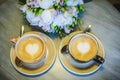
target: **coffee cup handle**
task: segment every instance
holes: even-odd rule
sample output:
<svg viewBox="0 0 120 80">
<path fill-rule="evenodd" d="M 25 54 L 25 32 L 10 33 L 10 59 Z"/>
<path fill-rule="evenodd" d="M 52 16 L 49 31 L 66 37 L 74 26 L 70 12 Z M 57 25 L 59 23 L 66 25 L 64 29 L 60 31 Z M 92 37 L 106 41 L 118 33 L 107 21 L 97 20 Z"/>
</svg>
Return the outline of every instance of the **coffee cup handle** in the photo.
<svg viewBox="0 0 120 80">
<path fill-rule="evenodd" d="M 17 56 L 15 59 L 15 63 L 18 67 L 22 67 L 23 65 L 23 61 L 21 61 Z"/>
<path fill-rule="evenodd" d="M 64 45 L 61 50 L 61 53 L 65 54 L 69 53 L 68 49 L 68 45 Z"/>
<path fill-rule="evenodd" d="M 104 58 L 100 57 L 102 56 L 97 55 L 96 56 L 93 60 L 97 62 L 99 65 L 104 63 L 105 62 Z"/>
<path fill-rule="evenodd" d="M 18 39 L 17 38 L 13 38 L 9 40 L 11 41 L 11 42 L 15 44 L 17 43 Z"/>
</svg>

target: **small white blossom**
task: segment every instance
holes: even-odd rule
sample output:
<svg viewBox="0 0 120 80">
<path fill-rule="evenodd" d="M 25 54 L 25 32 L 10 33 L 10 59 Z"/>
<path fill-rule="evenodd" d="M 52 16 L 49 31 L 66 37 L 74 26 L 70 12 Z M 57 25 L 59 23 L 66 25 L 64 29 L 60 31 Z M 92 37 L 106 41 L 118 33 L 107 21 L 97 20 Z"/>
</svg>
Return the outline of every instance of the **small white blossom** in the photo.
<svg viewBox="0 0 120 80">
<path fill-rule="evenodd" d="M 64 27 L 64 31 L 67 33 L 70 33 L 70 31 L 74 30 L 71 28 L 68 29 L 67 27 Z"/>
<path fill-rule="evenodd" d="M 57 26 L 55 25 L 63 27 L 64 26 L 68 24 L 71 25 L 73 21 L 72 16 L 71 18 L 70 13 L 69 15 L 67 11 L 63 14 L 59 14 L 55 19 L 53 23 L 54 26 Z"/>
<path fill-rule="evenodd" d="M 44 9 L 48 9 L 49 7 L 53 5 L 53 1 L 55 0 L 41 0 L 40 5 L 39 6 Z"/>
<path fill-rule="evenodd" d="M 60 3 L 60 0 L 55 0 L 57 4 Z"/>
<path fill-rule="evenodd" d="M 77 6 L 79 4 L 83 4 L 83 0 L 68 0 L 67 3 L 68 6 Z"/>
<path fill-rule="evenodd" d="M 24 5 L 20 7 L 20 10 L 22 10 L 22 12 L 26 12 L 28 8 L 28 6 L 26 5 Z"/>
<path fill-rule="evenodd" d="M 56 25 L 59 26 L 63 26 L 64 25 L 66 20 L 63 14 L 58 14 L 60 15 L 56 16 L 55 21 L 54 19 L 53 25 L 56 26 Z"/>
<path fill-rule="evenodd" d="M 32 12 L 33 11 L 27 11 L 26 14 L 26 19 L 27 19 L 29 23 L 31 23 L 33 18 L 34 18 L 34 16 Z"/>
<path fill-rule="evenodd" d="M 50 26 L 49 25 L 45 25 L 41 28 L 45 31 L 50 31 Z"/>
<path fill-rule="evenodd" d="M 69 7 L 68 13 L 74 15 L 72 16 L 78 17 L 78 13 L 76 7 L 71 7 L 70 9 Z"/>
<path fill-rule="evenodd" d="M 40 16 L 40 20 L 38 26 L 41 27 L 45 25 L 45 24 Z"/>
<path fill-rule="evenodd" d="M 27 0 L 26 2 L 28 6 L 32 7 L 33 8 L 38 8 L 41 2 L 40 0 Z"/>
<path fill-rule="evenodd" d="M 73 21 L 73 20 L 69 13 L 66 11 L 64 14 L 65 20 L 66 18 L 64 25 L 68 25 L 67 24 L 71 25 Z"/>
</svg>

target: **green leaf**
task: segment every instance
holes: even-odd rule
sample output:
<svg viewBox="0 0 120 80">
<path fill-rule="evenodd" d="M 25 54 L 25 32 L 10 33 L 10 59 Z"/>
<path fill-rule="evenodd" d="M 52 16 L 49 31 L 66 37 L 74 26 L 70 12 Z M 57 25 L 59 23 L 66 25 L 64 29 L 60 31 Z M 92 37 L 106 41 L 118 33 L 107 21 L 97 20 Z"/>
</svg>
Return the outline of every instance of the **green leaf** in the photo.
<svg viewBox="0 0 120 80">
<path fill-rule="evenodd" d="M 32 12 L 36 12 L 38 10 L 36 8 L 32 8 Z"/>
<path fill-rule="evenodd" d="M 41 14 L 43 11 L 43 9 L 40 9 L 38 13 Z"/>
<path fill-rule="evenodd" d="M 56 6 L 58 6 L 58 4 L 53 4 Z"/>
<path fill-rule="evenodd" d="M 73 28 L 75 26 L 73 21 L 72 26 Z"/>
<path fill-rule="evenodd" d="M 40 14 L 37 12 L 35 12 L 34 15 L 37 16 Z"/>
<path fill-rule="evenodd" d="M 55 27 L 52 23 L 51 25 L 51 29 L 55 30 Z"/>
<path fill-rule="evenodd" d="M 54 29 L 57 30 L 57 26 L 55 26 Z"/>
<path fill-rule="evenodd" d="M 23 17 L 26 17 L 26 13 L 22 13 Z"/>
<path fill-rule="evenodd" d="M 61 30 L 60 32 L 59 30 L 59 34 L 62 34 Z"/>
<path fill-rule="evenodd" d="M 84 11 L 84 7 L 82 6 L 80 6 L 80 10 Z"/>
<path fill-rule="evenodd" d="M 63 8 L 60 10 L 65 11 L 65 8 L 61 7 Z"/>
<path fill-rule="evenodd" d="M 77 25 L 77 20 L 75 20 L 74 24 Z"/>
<path fill-rule="evenodd" d="M 59 27 L 55 26 L 55 31 L 58 32 L 58 28 Z"/>
<path fill-rule="evenodd" d="M 37 8 L 34 8 L 34 12 L 37 12 Z"/>
<path fill-rule="evenodd" d="M 57 8 L 60 8 L 60 5 L 58 5 Z"/>
<path fill-rule="evenodd" d="M 66 6 L 65 5 L 65 9 L 68 9 L 70 7 Z"/>
<path fill-rule="evenodd" d="M 26 0 L 18 0 L 20 2 L 18 3 L 22 5 L 26 4 Z"/>
<path fill-rule="evenodd" d="M 33 9 L 29 7 L 28 10 L 29 11 L 31 11 Z"/>
<path fill-rule="evenodd" d="M 53 6 L 50 6 L 50 8 L 53 8 Z"/>
<path fill-rule="evenodd" d="M 73 14 L 68 14 L 72 17 L 73 17 Z"/>
<path fill-rule="evenodd" d="M 81 18 L 80 20 L 80 24 L 83 24 L 83 22 Z"/>
<path fill-rule="evenodd" d="M 67 24 L 66 26 L 69 30 L 70 27 L 71 26 Z"/>
<path fill-rule="evenodd" d="M 34 10 L 35 9 L 31 8 L 32 12 L 34 12 Z"/>
<path fill-rule="evenodd" d="M 64 3 L 68 2 L 66 1 L 68 0 L 64 0 Z"/>
</svg>

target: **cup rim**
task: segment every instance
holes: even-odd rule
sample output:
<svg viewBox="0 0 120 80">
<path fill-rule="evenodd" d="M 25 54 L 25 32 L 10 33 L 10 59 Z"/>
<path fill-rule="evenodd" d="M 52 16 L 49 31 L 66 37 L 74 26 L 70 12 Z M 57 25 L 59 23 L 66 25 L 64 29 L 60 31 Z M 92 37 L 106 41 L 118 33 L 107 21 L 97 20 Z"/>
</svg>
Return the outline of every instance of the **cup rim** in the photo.
<svg viewBox="0 0 120 80">
<path fill-rule="evenodd" d="M 98 53 L 99 46 L 97 45 L 99 45 L 98 42 L 94 36 L 90 35 L 87 33 L 79 33 L 74 35 L 70 38 L 70 39 L 68 43 L 68 50 L 70 55 L 75 61 L 83 63 L 88 62 L 94 59 L 94 58 Z M 73 39 L 74 38 L 78 37 L 79 36 L 86 36 L 90 38 L 95 42 L 97 49 L 96 54 L 88 60 L 80 60 L 75 58 L 70 52 L 70 43 Z"/>
<path fill-rule="evenodd" d="M 36 34 L 35 34 L 29 33 L 31 34 L 25 34 L 21 37 L 20 37 L 15 45 L 15 51 L 16 55 L 19 59 L 25 63 L 33 63 L 39 61 L 41 58 L 42 60 L 43 55 L 44 57 L 45 51 L 45 43 L 42 37 Z M 37 37 L 38 38 L 42 41 L 43 45 L 43 50 L 40 56 L 34 60 L 32 61 L 28 61 L 24 60 L 18 56 L 17 51 L 17 47 L 18 49 L 17 45 L 18 46 L 20 42 L 26 38 L 28 38 L 29 37 Z"/>
</svg>

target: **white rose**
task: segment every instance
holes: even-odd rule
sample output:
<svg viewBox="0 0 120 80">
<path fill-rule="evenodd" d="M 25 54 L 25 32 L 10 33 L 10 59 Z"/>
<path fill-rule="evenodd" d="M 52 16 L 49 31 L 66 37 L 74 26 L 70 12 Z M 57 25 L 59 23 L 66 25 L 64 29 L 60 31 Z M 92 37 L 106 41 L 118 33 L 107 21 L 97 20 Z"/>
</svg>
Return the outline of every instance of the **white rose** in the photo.
<svg viewBox="0 0 120 80">
<path fill-rule="evenodd" d="M 44 10 L 41 15 L 41 17 L 44 23 L 47 24 L 51 24 L 53 20 L 52 12 L 49 10 Z"/>
<path fill-rule="evenodd" d="M 66 20 L 63 14 L 59 14 L 55 19 L 53 23 L 54 26 L 57 26 L 55 25 L 59 26 L 63 26 L 64 25 Z"/>
<path fill-rule="evenodd" d="M 57 13 L 58 12 L 54 9 L 49 9 L 49 11 L 50 11 L 52 16 L 56 15 Z"/>
</svg>

